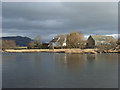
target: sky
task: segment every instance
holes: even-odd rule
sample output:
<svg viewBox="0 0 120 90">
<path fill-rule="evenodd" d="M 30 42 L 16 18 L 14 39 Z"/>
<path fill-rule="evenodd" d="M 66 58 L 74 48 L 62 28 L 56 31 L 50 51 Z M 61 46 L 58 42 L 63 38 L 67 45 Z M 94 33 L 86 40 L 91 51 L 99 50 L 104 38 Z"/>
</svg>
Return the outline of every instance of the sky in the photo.
<svg viewBox="0 0 120 90">
<path fill-rule="evenodd" d="M 3 2 L 2 5 L 2 35 L 5 36 L 26 36 L 32 38 L 37 37 L 35 36 L 40 35 L 43 41 L 48 41 L 58 34 L 67 34 L 71 32 L 80 32 L 84 34 L 85 36 L 86 37 L 90 35 L 97 35 L 95 34 L 104 35 L 111 35 L 115 37 L 117 36 L 118 30 L 118 3 L 112 2 Z"/>
</svg>

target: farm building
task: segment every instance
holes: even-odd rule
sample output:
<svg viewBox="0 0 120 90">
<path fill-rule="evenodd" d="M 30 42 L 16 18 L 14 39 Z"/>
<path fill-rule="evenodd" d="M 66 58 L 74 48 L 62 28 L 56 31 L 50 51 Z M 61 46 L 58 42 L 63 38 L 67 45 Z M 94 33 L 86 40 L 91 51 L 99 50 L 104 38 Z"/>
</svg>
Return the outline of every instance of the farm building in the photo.
<svg viewBox="0 0 120 90">
<path fill-rule="evenodd" d="M 48 49 L 48 47 L 49 43 L 42 43 L 42 46 L 40 46 L 44 49 Z"/>
<path fill-rule="evenodd" d="M 95 46 L 102 45 L 108 45 L 112 42 L 113 42 L 117 41 L 111 36 L 107 36 L 99 35 L 90 35 L 87 40 L 86 45 L 86 47 L 90 48 L 94 48 Z"/>
<path fill-rule="evenodd" d="M 59 36 L 57 37 L 55 37 L 50 41 L 48 46 L 50 47 L 51 46 L 58 48 L 59 47 L 65 47 L 66 45 L 66 36 L 61 36 L 63 37 Z"/>
</svg>

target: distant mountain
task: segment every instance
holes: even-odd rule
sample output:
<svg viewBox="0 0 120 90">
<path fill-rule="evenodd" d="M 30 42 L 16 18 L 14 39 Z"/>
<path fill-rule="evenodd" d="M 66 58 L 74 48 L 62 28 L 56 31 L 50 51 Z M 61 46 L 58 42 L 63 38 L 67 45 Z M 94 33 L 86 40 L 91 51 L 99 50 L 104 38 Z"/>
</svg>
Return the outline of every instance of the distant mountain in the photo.
<svg viewBox="0 0 120 90">
<path fill-rule="evenodd" d="M 13 37 L 9 36 L 11 37 L 2 37 L 3 40 L 14 40 L 17 46 L 25 46 L 31 41 L 33 40 L 27 37 L 17 36 L 11 36 Z"/>
</svg>

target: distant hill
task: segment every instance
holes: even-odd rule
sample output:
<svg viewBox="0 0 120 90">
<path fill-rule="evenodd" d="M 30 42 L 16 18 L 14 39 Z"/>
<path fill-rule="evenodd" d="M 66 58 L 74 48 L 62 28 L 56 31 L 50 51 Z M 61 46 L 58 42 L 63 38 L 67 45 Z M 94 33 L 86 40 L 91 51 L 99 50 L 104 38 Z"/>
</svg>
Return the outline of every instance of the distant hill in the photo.
<svg viewBox="0 0 120 90">
<path fill-rule="evenodd" d="M 33 40 L 27 37 L 17 36 L 11 36 L 9 37 L 2 37 L 3 40 L 14 40 L 16 44 L 16 46 L 25 46 L 31 41 Z"/>
</svg>

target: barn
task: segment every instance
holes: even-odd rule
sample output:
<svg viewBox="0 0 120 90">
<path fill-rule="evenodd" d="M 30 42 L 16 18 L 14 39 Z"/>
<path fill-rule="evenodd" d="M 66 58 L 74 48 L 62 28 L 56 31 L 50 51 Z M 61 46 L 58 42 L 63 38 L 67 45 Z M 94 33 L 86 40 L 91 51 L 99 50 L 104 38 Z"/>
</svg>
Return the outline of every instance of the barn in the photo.
<svg viewBox="0 0 120 90">
<path fill-rule="evenodd" d="M 87 40 L 86 45 L 87 48 L 93 48 L 99 45 L 108 45 L 112 42 L 116 42 L 116 41 L 112 36 L 108 36 L 98 35 L 90 35 Z"/>
</svg>

